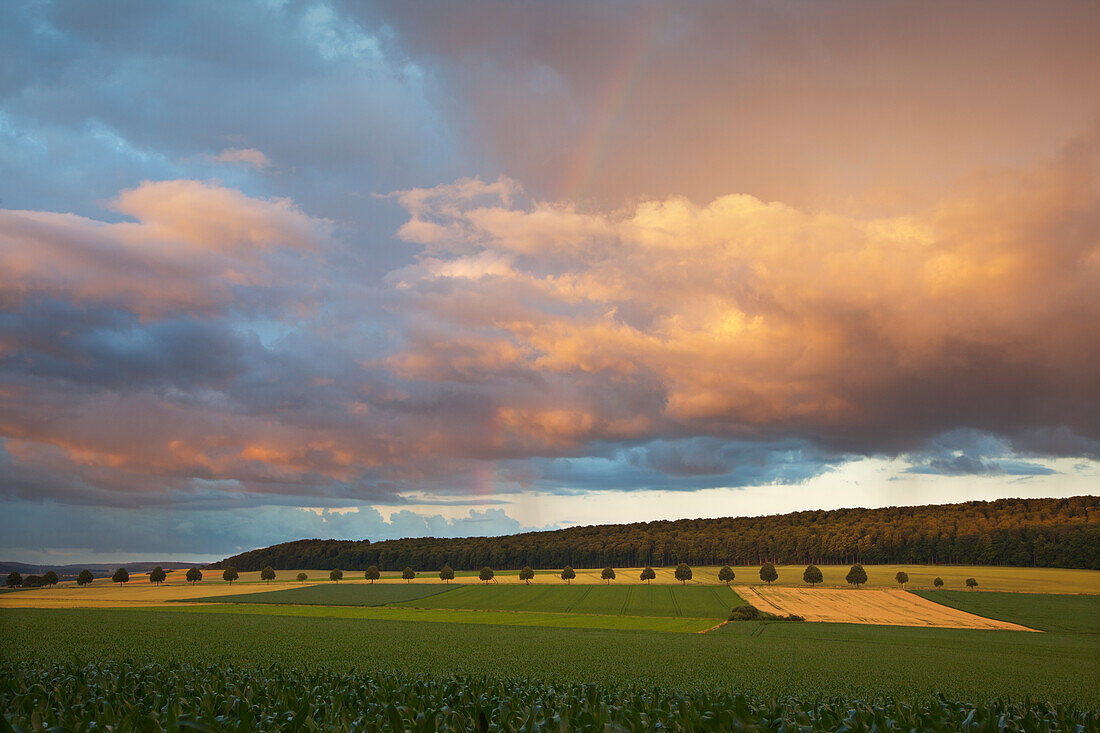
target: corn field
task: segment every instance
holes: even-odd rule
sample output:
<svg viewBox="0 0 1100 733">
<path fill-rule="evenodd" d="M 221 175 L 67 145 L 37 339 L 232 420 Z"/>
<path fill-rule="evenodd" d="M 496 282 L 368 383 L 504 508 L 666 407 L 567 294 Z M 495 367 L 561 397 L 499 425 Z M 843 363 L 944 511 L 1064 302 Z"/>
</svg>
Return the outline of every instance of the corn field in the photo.
<svg viewBox="0 0 1100 733">
<path fill-rule="evenodd" d="M 887 699 L 869 701 L 833 698 L 809 701 L 756 699 L 734 692 L 667 693 L 657 689 L 617 689 L 603 686 L 473 678 L 439 679 L 418 675 L 296 670 L 273 665 L 264 669 L 166 664 L 99 663 L 40 666 L 6 661 L 0 665 L 0 730 L 53 731 L 302 731 L 385 730 L 412 731 L 690 731 L 731 730 L 836 731 L 928 730 L 933 731 L 1100 731 L 1100 711 L 1082 709 L 1073 705 L 992 701 L 979 705 L 960 704 L 938 696 L 918 703 Z"/>
</svg>

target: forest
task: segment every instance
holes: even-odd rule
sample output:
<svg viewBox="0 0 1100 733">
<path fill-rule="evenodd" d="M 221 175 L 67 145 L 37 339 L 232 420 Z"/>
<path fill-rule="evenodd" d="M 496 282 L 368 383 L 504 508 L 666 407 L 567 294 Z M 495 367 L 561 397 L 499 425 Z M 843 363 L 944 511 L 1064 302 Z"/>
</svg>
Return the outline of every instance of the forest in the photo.
<svg viewBox="0 0 1100 733">
<path fill-rule="evenodd" d="M 374 564 L 386 572 L 407 567 L 431 571 L 446 565 L 462 571 L 488 566 L 498 569 L 532 568 L 669 566 L 682 562 L 692 565 L 751 565 L 768 561 L 778 564 L 969 564 L 1100 569 L 1100 498 L 1092 495 L 1060 499 L 1009 499 L 926 506 L 808 511 L 769 516 L 698 519 L 577 527 L 496 537 L 440 538 L 429 537 L 379 541 L 306 539 L 284 543 L 240 554 L 210 565 L 216 568 L 232 566 L 241 571 L 302 568 L 360 570 Z"/>
</svg>

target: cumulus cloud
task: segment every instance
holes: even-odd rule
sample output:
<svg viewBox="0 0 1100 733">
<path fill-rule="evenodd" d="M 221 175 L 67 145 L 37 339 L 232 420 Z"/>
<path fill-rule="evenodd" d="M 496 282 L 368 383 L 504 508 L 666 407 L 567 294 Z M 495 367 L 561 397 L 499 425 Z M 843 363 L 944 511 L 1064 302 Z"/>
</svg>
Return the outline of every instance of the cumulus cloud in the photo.
<svg viewBox="0 0 1100 733">
<path fill-rule="evenodd" d="M 331 223 L 306 215 L 285 199 L 259 199 L 216 184 L 190 180 L 170 181 L 146 181 L 109 202 L 110 208 L 137 221 L 106 222 L 69 214 L 35 211 L 0 210 L 0 297 L 10 301 L 35 296 L 118 305 L 147 316 L 178 312 L 210 312 L 222 309 L 235 301 L 234 290 L 243 287 L 261 287 L 287 281 L 303 272 L 288 267 L 288 254 L 318 250 L 329 239 Z"/>
<path fill-rule="evenodd" d="M 1000 171 L 972 181 L 966 194 L 902 217 L 860 218 L 822 211 L 811 212 L 745 195 L 728 195 L 700 205 L 683 198 L 648 201 L 615 212 L 583 212 L 570 203 L 535 202 L 514 206 L 516 184 L 471 182 L 401 195 L 412 216 L 400 236 L 426 248 L 420 263 L 399 272 L 417 324 L 429 322 L 436 330 L 415 340 L 389 363 L 408 379 L 487 379 L 492 373 L 522 376 L 551 390 L 500 406 L 496 417 L 508 433 L 543 444 L 631 439 L 683 432 L 759 438 L 788 432 L 859 452 L 905 450 L 938 433 L 966 425 L 1009 434 L 1061 426 L 1078 435 L 1096 436 L 1099 387 L 1094 367 L 1100 340 L 1094 325 L 1100 318 L 1100 241 L 1097 143 L 1092 138 L 1069 147 L 1059 159 L 1031 171 Z M 588 389 L 598 384 L 616 397 L 603 402 Z M 476 276 L 454 277 L 448 266 L 474 271 Z M 468 268 L 472 262 L 509 263 L 491 268 Z"/>
</svg>

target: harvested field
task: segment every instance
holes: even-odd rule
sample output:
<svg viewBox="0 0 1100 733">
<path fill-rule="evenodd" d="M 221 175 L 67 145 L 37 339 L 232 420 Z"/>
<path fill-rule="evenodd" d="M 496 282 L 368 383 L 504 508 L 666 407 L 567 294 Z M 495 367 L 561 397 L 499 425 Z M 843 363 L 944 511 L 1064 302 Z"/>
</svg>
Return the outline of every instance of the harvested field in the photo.
<svg viewBox="0 0 1100 733">
<path fill-rule="evenodd" d="M 206 596 L 239 594 L 242 589 L 240 585 L 220 582 L 193 585 L 182 583 L 154 585 L 148 582 L 131 582 L 122 587 L 106 580 L 100 580 L 87 587 L 61 586 L 51 589 L 45 588 L 21 590 L 0 596 L 0 608 L 113 608 L 162 606 L 171 601 L 190 600 Z M 274 582 L 262 585 L 265 591 L 276 591 L 302 588 L 302 584 L 287 582 Z"/>
<path fill-rule="evenodd" d="M 749 603 L 764 611 L 779 614 L 793 614 L 804 617 L 807 621 L 882 625 L 1034 631 L 1018 624 L 986 618 L 942 605 L 900 590 L 767 587 L 736 587 L 736 592 Z"/>
</svg>

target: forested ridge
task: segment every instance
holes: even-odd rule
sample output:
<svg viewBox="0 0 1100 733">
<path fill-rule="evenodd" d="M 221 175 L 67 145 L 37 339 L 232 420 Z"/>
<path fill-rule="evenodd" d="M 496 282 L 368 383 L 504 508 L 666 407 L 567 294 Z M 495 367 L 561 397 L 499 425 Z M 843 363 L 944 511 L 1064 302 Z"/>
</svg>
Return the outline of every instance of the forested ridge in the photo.
<svg viewBox="0 0 1100 733">
<path fill-rule="evenodd" d="M 249 571 L 265 567 L 361 570 L 373 564 L 387 572 L 409 566 L 426 572 L 447 565 L 460 570 L 489 566 L 496 569 L 581 567 L 667 566 L 682 562 L 692 565 L 750 565 L 769 561 L 779 564 L 975 564 L 1100 569 L 1100 497 L 1082 496 L 1063 499 L 1014 499 L 929 506 L 809 511 L 758 517 L 717 518 L 587 526 L 503 536 L 444 539 L 427 537 L 371 542 L 367 540 L 297 540 L 243 553 L 211 565 Z"/>
</svg>

